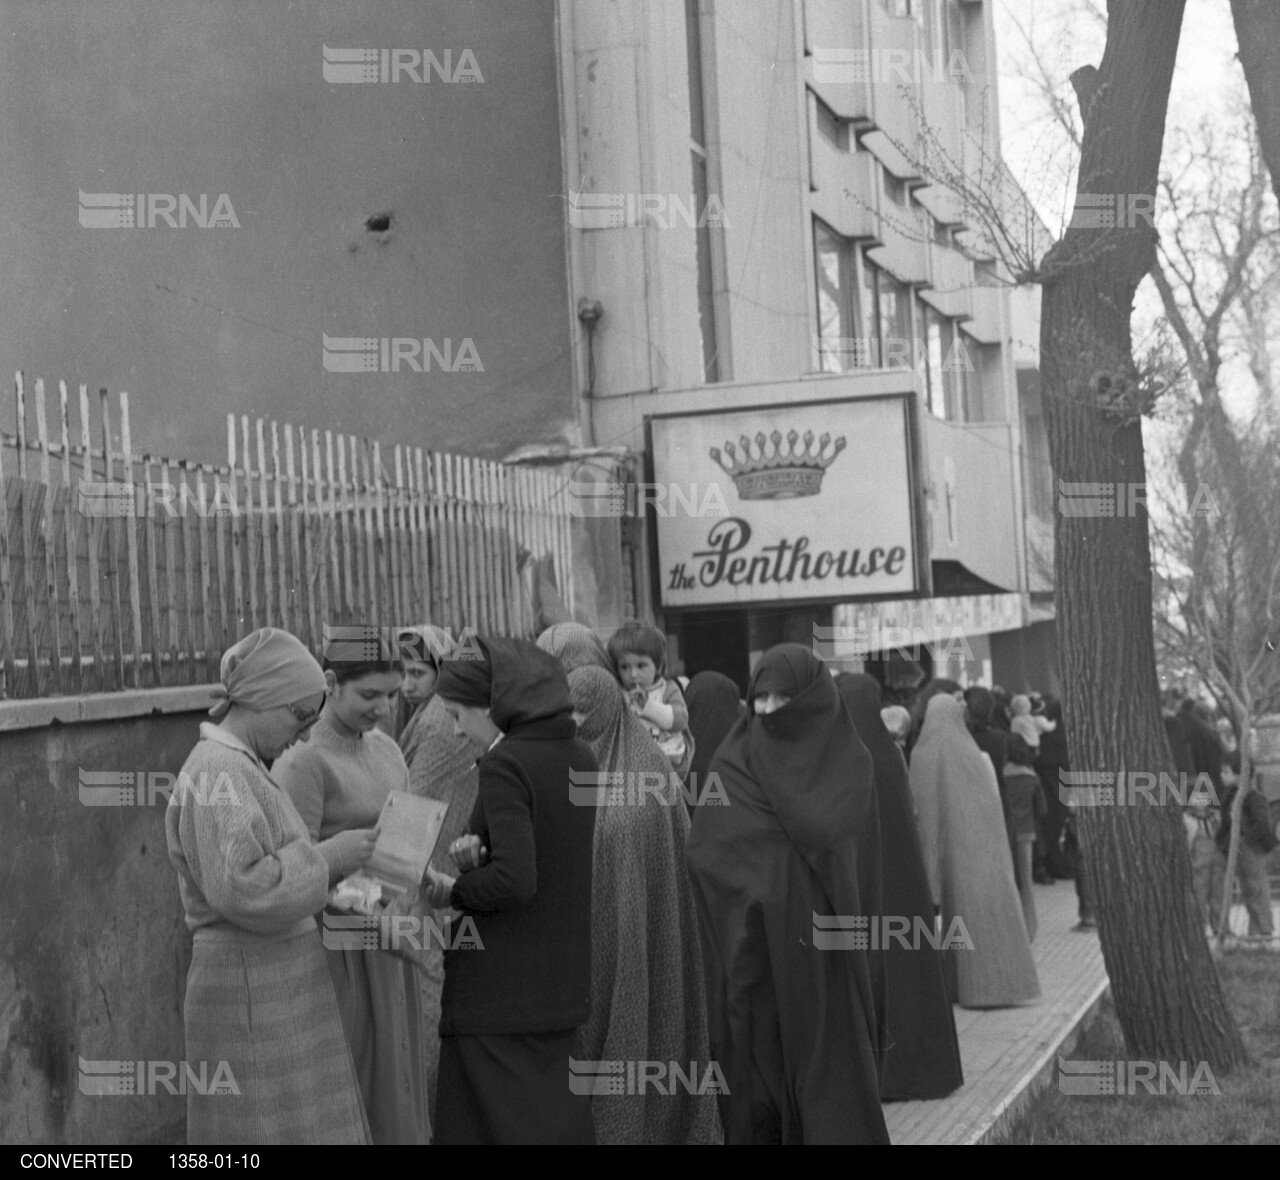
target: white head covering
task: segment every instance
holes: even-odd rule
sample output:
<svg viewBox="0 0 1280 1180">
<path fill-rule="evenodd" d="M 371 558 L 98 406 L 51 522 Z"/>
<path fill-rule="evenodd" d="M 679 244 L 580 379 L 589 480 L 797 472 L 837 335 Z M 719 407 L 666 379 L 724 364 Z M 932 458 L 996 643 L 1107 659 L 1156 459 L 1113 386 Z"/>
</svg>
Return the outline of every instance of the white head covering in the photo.
<svg viewBox="0 0 1280 1180">
<path fill-rule="evenodd" d="M 285 631 L 268 627 L 251 633 L 224 653 L 221 663 L 221 685 L 212 692 L 218 699 L 209 712 L 214 719 L 223 717 L 234 703 L 256 712 L 261 712 L 323 693 L 327 687 L 322 667 L 298 639 Z"/>
</svg>

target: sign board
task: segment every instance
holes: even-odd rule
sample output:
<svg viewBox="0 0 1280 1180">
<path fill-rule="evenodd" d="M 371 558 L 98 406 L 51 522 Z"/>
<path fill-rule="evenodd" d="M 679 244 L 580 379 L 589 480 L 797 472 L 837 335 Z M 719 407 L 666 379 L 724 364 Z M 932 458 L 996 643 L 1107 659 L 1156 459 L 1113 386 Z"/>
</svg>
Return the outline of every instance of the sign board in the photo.
<svg viewBox="0 0 1280 1180">
<path fill-rule="evenodd" d="M 716 414 L 661 417 L 650 420 L 655 485 L 649 498 L 655 517 L 662 605 L 670 608 L 801 600 L 835 600 L 916 592 L 919 588 L 906 396 L 763 407 Z"/>
</svg>

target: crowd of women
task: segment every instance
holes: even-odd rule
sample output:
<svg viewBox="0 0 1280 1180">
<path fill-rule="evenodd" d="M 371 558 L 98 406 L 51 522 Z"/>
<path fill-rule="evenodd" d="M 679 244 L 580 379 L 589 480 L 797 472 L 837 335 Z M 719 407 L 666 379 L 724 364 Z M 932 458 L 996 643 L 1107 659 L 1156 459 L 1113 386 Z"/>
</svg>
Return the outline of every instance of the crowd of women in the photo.
<svg viewBox="0 0 1280 1180">
<path fill-rule="evenodd" d="M 277 629 L 257 630 L 225 654 L 220 698 L 184 768 L 187 776 L 228 775 L 233 788 L 199 804 L 173 797 L 165 823 L 193 945 L 185 1007 L 186 1059 L 227 1062 L 239 1094 L 188 1094 L 188 1142 L 503 1143 L 888 1143 L 882 1102 L 945 1096 L 963 1083 L 952 1005 L 996 1007 L 1033 1002 L 1040 994 L 1030 948 L 1035 916 L 1019 900 L 1017 838 L 1010 840 L 993 762 L 974 739 L 958 685 L 936 681 L 918 697 L 909 768 L 871 676 L 833 675 L 808 648 L 785 643 L 764 653 L 753 670 L 745 704 L 733 680 L 705 671 L 680 687 L 668 682 L 658 632 L 631 624 L 605 646 L 589 628 L 560 623 L 532 641 L 480 637 L 466 658 L 447 658 L 449 639 L 422 627 L 366 658 L 316 661 L 297 639 Z M 385 799 L 399 790 L 447 803 L 445 825 L 420 885 L 394 906 L 445 924 L 466 922 L 475 940 L 430 939 L 413 949 L 326 949 L 317 925 L 336 885 L 370 861 Z M 599 792 L 588 807 L 570 785 L 673 779 L 693 790 Z"/>
</svg>

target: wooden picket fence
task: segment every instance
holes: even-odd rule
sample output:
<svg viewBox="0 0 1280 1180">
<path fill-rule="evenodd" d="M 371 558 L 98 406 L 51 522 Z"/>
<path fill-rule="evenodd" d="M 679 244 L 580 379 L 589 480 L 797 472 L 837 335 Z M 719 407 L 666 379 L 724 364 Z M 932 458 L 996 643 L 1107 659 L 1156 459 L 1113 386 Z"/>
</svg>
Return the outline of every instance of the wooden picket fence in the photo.
<svg viewBox="0 0 1280 1180">
<path fill-rule="evenodd" d="M 563 477 L 547 468 L 518 467 L 400 444 L 384 450 L 377 441 L 228 414 L 228 463 L 220 466 L 132 453 L 128 393 L 117 395 L 118 434 L 113 433 L 111 398 L 100 389 L 96 428 L 86 385 L 74 400 L 63 381 L 51 416 L 40 379 L 29 397 L 21 372 L 15 380 L 17 435 L 0 434 L 0 482 L 7 510 L 0 513 L 0 697 L 29 697 L 216 681 L 222 652 L 250 631 L 269 624 L 291 631 L 319 655 L 323 624 L 410 625 L 430 621 L 459 636 L 468 626 L 483 634 L 531 635 L 535 627 L 536 580 L 551 584 L 571 612 L 574 605 L 568 505 Z M 33 440 L 27 421 L 29 400 L 36 420 Z"/>
</svg>

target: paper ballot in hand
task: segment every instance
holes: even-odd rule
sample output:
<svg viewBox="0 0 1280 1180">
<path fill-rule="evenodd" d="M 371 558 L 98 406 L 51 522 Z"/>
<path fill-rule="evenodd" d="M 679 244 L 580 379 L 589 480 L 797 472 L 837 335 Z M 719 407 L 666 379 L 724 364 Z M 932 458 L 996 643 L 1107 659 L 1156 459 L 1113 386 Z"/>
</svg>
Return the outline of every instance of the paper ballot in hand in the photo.
<svg viewBox="0 0 1280 1180">
<path fill-rule="evenodd" d="M 378 822 L 378 834 L 373 854 L 364 869 L 340 882 L 331 893 L 330 903 L 334 908 L 372 914 L 381 903 L 389 902 L 420 883 L 439 837 L 448 808 L 445 802 L 401 792 L 391 792 L 387 798 Z"/>
</svg>

